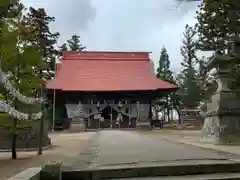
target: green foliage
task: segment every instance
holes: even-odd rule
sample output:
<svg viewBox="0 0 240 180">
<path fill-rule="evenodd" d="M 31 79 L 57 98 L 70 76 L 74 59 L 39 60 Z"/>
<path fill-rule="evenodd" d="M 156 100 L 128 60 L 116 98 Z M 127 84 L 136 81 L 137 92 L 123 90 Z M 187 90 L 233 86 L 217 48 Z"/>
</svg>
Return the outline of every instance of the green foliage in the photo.
<svg viewBox="0 0 240 180">
<path fill-rule="evenodd" d="M 23 94 L 27 96 L 39 96 L 44 84 L 47 79 L 51 78 L 53 73 L 51 71 L 55 66 L 55 57 L 58 53 L 54 46 L 59 35 L 58 33 L 51 33 L 49 29 L 49 23 L 55 20 L 53 17 L 49 17 L 43 9 L 38 9 L 30 8 L 27 14 L 23 13 L 24 8 L 23 4 L 16 0 L 8 1 L 10 0 L 3 0 L 0 4 L 0 55 L 2 68 L 15 88 Z M 36 128 L 39 124 L 40 121 L 30 121 L 20 121 L 11 117 L 6 113 L 0 113 L 0 127 L 7 129 L 12 133 L 12 158 L 16 160 L 16 135 L 25 132 L 31 128 Z M 26 107 L 26 105 L 22 105 L 17 99 L 13 99 L 7 91 L 3 91 L 0 98 L 6 100 L 18 111 L 21 107 Z M 33 113 L 28 110 L 29 114 Z"/>
<path fill-rule="evenodd" d="M 80 36 L 74 35 L 70 38 L 72 39 L 67 40 L 67 42 L 63 44 L 59 47 L 59 55 L 61 55 L 64 53 L 62 52 L 69 51 L 81 51 L 86 49 L 86 47 L 82 45 L 80 40 Z"/>
<path fill-rule="evenodd" d="M 159 78 L 159 79 L 167 81 L 171 83 L 175 83 L 174 80 L 172 71 L 170 69 L 170 63 L 169 56 L 165 47 L 162 47 L 160 55 L 159 64 L 159 65 L 157 69 L 157 78 Z"/>
<path fill-rule="evenodd" d="M 167 81 L 171 83 L 175 84 L 172 71 L 170 69 L 170 63 L 169 56 L 165 47 L 163 46 L 160 53 L 160 57 L 156 75 L 159 79 Z M 169 116 L 169 109 L 171 105 L 171 102 L 173 102 L 173 94 L 168 94 L 166 95 L 167 103 L 167 110 Z M 161 94 L 157 95 L 159 94 L 156 95 L 158 99 L 160 96 L 162 99 L 163 94 L 161 93 Z M 168 97 L 170 97 L 171 101 L 168 100 Z"/>
<path fill-rule="evenodd" d="M 16 127 L 13 127 L 13 121 L 15 120 L 6 113 L 0 113 L 0 131 L 2 127 L 2 129 L 5 129 L 9 131 L 14 134 L 22 134 L 26 132 L 30 129 L 32 128 L 32 124 L 31 121 L 17 121 L 17 123 Z"/>
<path fill-rule="evenodd" d="M 55 18 L 53 17 L 48 16 L 44 9 L 41 8 L 37 9 L 30 7 L 29 11 L 25 17 L 25 24 L 29 26 L 30 33 L 34 36 L 30 39 L 31 45 L 31 46 L 35 46 L 37 47 L 37 51 L 41 53 L 42 59 L 41 63 L 39 64 L 34 65 L 35 71 L 36 72 L 34 72 L 36 76 L 41 76 L 44 81 L 52 78 L 54 74 L 52 73 L 55 69 L 55 58 L 58 54 L 58 52 L 55 47 L 56 44 L 59 37 L 59 33 L 53 33 L 51 32 L 49 27 L 51 23 L 55 21 Z"/>
<path fill-rule="evenodd" d="M 59 55 L 62 56 L 63 54 L 63 52 L 68 51 L 68 47 L 67 43 L 62 44 L 59 48 Z"/>
<path fill-rule="evenodd" d="M 239 12 L 240 4 L 240 0 L 217 0 L 219 1 L 213 0 L 204 0 L 204 3 L 201 4 L 200 9 L 197 13 L 197 19 L 198 21 L 197 26 L 197 30 L 199 37 L 199 48 L 205 50 L 221 50 L 222 52 L 226 52 L 226 50 L 230 50 L 229 41 L 239 32 L 240 18 Z"/>
<path fill-rule="evenodd" d="M 211 0 L 206 0 L 201 4 L 200 9 L 197 13 L 197 18 L 198 22 L 196 26 L 199 37 L 198 44 L 198 48 L 204 50 L 217 50 L 224 54 L 231 53 L 232 50 L 231 46 L 232 46 L 231 42 L 236 36 L 239 37 L 240 29 L 240 16 L 239 12 L 240 6 L 240 0 L 217 0 L 219 1 Z M 231 82 L 230 83 L 230 88 L 235 89 L 240 89 L 240 68 L 239 61 L 236 60 L 230 75 Z M 212 88 L 215 89 L 215 87 Z"/>
<path fill-rule="evenodd" d="M 4 23 L 5 18 L 12 18 L 16 17 L 17 13 L 18 15 L 20 11 L 21 12 L 23 8 L 23 4 L 19 2 L 21 1 L 19 0 L 1 0 L 0 3 L 0 11 L 1 9 L 0 14 L 1 24 Z"/>
<path fill-rule="evenodd" d="M 10 6 L 7 3 L 5 7 L 6 8 L 14 7 L 14 13 L 10 13 L 11 15 L 14 14 L 14 16 L 8 17 L 2 17 L 1 20 L 2 24 L 1 25 L 0 39 L 1 38 L 0 52 L 2 63 L 1 62 L 2 68 L 7 75 L 12 84 L 22 93 L 27 96 L 36 96 L 39 94 L 39 90 L 42 86 L 43 77 L 37 74 L 38 71 L 43 70 L 45 63 L 43 53 L 40 48 L 40 45 L 36 42 L 40 42 L 39 37 L 33 31 L 32 20 L 31 20 L 23 14 L 24 7 L 19 1 L 15 1 L 15 4 Z M 5 100 L 10 100 L 14 97 L 9 97 L 9 92 L 2 92 L 2 98 Z M 14 101 L 10 101 L 15 108 L 23 106 L 15 99 Z M 9 8 L 8 11 L 12 11 Z"/>
<path fill-rule="evenodd" d="M 195 67 L 197 63 L 196 48 L 196 42 L 194 38 L 196 37 L 196 32 L 194 28 L 188 25 L 186 25 L 185 28 L 185 30 L 183 34 L 184 38 L 183 38 L 181 50 L 181 54 L 183 57 L 183 61 L 181 64 L 183 68 L 183 72 L 187 73 L 189 71 L 195 71 L 194 67 Z"/>
<path fill-rule="evenodd" d="M 8 26 L 3 33 L 5 34 L 5 38 L 3 42 L 1 51 L 2 57 L 2 67 L 6 74 L 8 74 L 9 78 L 15 87 L 25 94 L 27 95 L 29 94 L 33 95 L 34 94 L 36 95 L 37 90 L 41 87 L 41 83 L 34 83 L 41 81 L 41 77 L 34 75 L 35 71 L 35 67 L 39 66 L 42 62 L 42 57 L 36 45 L 32 45 L 28 39 L 32 39 L 32 35 L 29 31 L 28 27 L 23 24 L 24 16 L 20 12 L 16 18 L 6 22 L 6 26 Z"/>
<path fill-rule="evenodd" d="M 68 46 L 69 46 L 69 50 L 74 51 L 81 51 L 87 48 L 81 44 L 80 40 L 80 36 L 74 35 L 70 38 L 72 39 L 67 40 Z"/>
<path fill-rule="evenodd" d="M 195 38 L 194 40 L 196 33 L 193 27 L 186 25 L 184 33 L 183 32 L 184 37 L 182 42 L 181 53 L 182 57 L 183 55 L 183 60 L 181 64 L 182 68 L 180 75 L 178 75 L 178 80 L 180 83 L 180 89 L 178 93 L 182 95 L 181 96 L 180 98 L 183 103 L 185 107 L 195 108 L 198 104 L 200 100 L 201 94 L 199 87 L 198 79 L 198 75 L 196 70 L 195 68 L 198 62 L 198 60 L 196 56 L 196 47 Z"/>
</svg>

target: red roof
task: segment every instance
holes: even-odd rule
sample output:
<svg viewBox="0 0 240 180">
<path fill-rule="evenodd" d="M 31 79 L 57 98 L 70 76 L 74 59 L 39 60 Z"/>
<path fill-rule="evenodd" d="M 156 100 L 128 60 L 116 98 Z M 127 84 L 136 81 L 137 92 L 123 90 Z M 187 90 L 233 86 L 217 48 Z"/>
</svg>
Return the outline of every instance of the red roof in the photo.
<svg viewBox="0 0 240 180">
<path fill-rule="evenodd" d="M 59 89 L 65 91 L 86 91 L 91 92 L 114 91 L 134 91 L 157 90 L 176 89 L 177 87 L 165 81 L 157 79 L 154 70 L 154 66 L 152 62 L 149 58 L 149 53 L 145 52 L 101 52 L 83 51 L 81 52 L 65 52 L 63 56 L 61 65 L 58 65 L 57 69 L 56 78 L 47 82 L 47 89 Z"/>
</svg>

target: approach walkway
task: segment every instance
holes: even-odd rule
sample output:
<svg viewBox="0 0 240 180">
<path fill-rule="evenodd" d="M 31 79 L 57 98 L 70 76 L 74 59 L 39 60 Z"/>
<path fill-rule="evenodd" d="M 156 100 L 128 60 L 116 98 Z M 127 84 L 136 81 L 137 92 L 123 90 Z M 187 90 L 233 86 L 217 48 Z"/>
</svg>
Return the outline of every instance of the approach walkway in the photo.
<svg viewBox="0 0 240 180">
<path fill-rule="evenodd" d="M 85 156 L 85 166 L 92 167 L 105 167 L 127 165 L 134 165 L 150 163 L 160 163 L 182 161 L 182 162 L 191 161 L 215 161 L 227 159 L 239 159 L 238 155 L 222 152 L 217 151 L 189 145 L 169 141 L 165 139 L 151 136 L 147 134 L 143 134 L 136 131 L 127 131 L 115 130 L 109 131 L 102 131 L 96 132 L 92 141 L 89 145 L 88 149 L 86 153 L 81 155 Z"/>
</svg>

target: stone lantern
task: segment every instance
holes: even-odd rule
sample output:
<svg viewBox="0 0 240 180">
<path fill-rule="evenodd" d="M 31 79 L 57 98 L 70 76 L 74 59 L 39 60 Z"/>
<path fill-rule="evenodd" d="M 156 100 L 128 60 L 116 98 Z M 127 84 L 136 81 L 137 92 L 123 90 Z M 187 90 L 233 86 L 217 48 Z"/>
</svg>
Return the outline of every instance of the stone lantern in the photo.
<svg viewBox="0 0 240 180">
<path fill-rule="evenodd" d="M 240 101 L 237 97 L 235 93 L 228 87 L 229 81 L 229 74 L 231 71 L 233 64 L 238 60 L 240 51 L 240 41 L 234 41 L 232 48 L 232 54 L 228 55 L 223 55 L 219 53 L 216 53 L 213 59 L 210 60 L 207 65 L 209 69 L 216 68 L 217 70 L 215 78 L 216 78 L 217 88 L 216 92 L 212 95 L 211 100 L 207 105 L 207 112 L 202 129 L 201 136 L 201 141 L 204 142 L 216 144 L 240 144 Z"/>
</svg>

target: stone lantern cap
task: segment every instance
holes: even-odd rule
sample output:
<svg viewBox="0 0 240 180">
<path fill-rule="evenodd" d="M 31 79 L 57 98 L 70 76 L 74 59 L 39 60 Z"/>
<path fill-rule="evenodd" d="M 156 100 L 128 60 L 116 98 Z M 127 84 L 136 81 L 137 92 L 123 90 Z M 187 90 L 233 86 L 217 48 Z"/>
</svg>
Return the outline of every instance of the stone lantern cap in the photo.
<svg viewBox="0 0 240 180">
<path fill-rule="evenodd" d="M 229 43 L 231 46 L 231 53 L 227 54 L 221 54 L 220 51 L 217 50 L 213 58 L 207 63 L 207 68 L 209 69 L 213 69 L 211 68 L 217 67 L 221 69 L 224 69 L 228 67 L 235 61 L 240 58 L 240 38 L 238 37 L 234 37 Z"/>
</svg>

